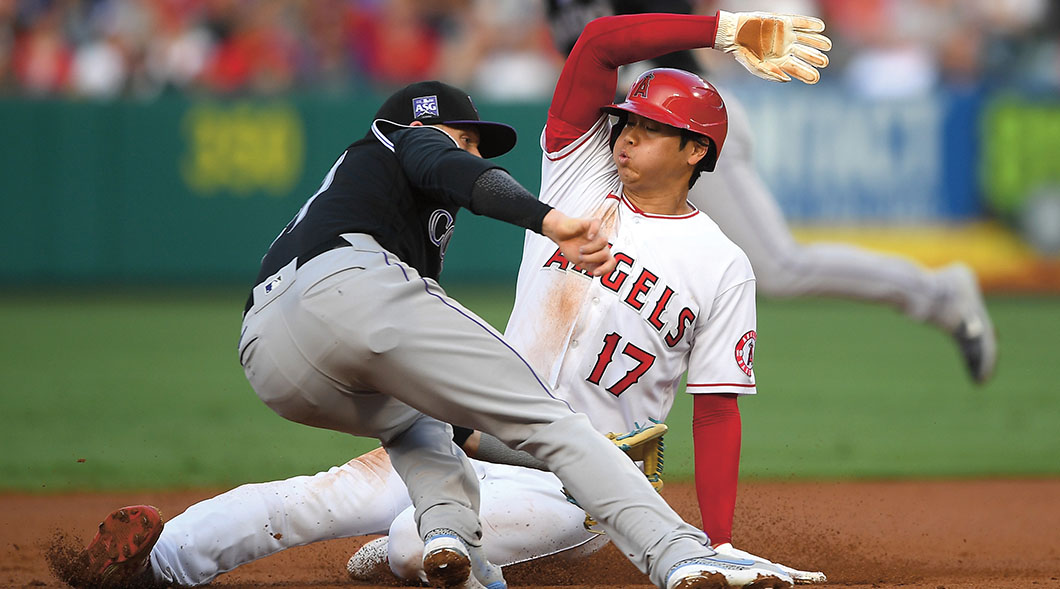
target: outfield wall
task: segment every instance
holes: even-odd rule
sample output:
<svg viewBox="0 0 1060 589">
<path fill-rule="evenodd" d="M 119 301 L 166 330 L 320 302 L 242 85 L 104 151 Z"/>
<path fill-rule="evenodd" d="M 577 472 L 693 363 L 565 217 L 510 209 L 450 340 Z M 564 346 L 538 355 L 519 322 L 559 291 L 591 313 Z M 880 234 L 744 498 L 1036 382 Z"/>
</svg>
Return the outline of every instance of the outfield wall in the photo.
<svg viewBox="0 0 1060 589">
<path fill-rule="evenodd" d="M 0 199 L 6 212 L 0 226 L 0 285 L 247 283 L 268 243 L 315 188 L 342 149 L 362 135 L 378 102 L 373 98 L 349 100 L 331 96 L 300 96 L 271 100 L 174 97 L 147 103 L 0 100 Z M 1060 183 L 1060 101 L 1056 98 L 946 94 L 882 104 L 854 100 L 837 88 L 757 85 L 730 89 L 745 100 L 754 122 L 759 165 L 790 218 L 797 224 L 919 224 L 978 219 L 989 213 L 1015 214 L 1028 194 Z M 447 281 L 492 281 L 513 279 L 521 243 L 521 231 L 465 213 L 461 214 L 445 272 Z M 520 146 L 500 161 L 529 188 L 537 189 L 539 166 L 538 137 L 546 104 L 483 104 L 482 116 L 509 121 L 520 131 Z"/>
</svg>

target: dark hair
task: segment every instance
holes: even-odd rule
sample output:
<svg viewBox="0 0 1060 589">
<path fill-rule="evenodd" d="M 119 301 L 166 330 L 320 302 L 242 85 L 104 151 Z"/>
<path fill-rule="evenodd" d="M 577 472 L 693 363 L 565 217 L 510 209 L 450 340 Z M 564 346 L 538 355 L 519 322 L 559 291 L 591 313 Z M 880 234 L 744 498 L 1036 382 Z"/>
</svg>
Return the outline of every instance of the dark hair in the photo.
<svg viewBox="0 0 1060 589">
<path fill-rule="evenodd" d="M 680 149 L 684 149 L 689 141 L 694 141 L 703 145 L 707 148 L 707 153 L 699 161 L 694 168 L 689 181 L 689 189 L 693 186 L 704 171 L 710 172 L 714 169 L 718 154 L 715 142 L 709 137 L 691 131 L 686 129 L 681 129 Z"/>
</svg>

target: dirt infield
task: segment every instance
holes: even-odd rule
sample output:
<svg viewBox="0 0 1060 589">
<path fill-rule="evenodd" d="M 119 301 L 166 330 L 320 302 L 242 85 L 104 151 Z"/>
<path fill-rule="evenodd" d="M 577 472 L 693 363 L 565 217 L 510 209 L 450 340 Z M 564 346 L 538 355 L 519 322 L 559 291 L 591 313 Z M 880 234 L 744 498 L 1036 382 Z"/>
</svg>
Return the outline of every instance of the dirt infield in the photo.
<svg viewBox="0 0 1060 589">
<path fill-rule="evenodd" d="M 1060 588 L 1060 479 L 1052 480 L 941 482 L 746 483 L 741 486 L 735 533 L 737 546 L 793 566 L 824 570 L 832 587 L 927 589 L 1006 588 Z M 59 537 L 80 543 L 90 538 L 99 520 L 111 510 L 124 504 L 151 503 L 171 517 L 212 492 L 48 495 L 40 496 L 0 494 L 0 587 L 64 587 L 46 566 L 45 551 Z M 253 563 L 218 578 L 214 587 L 370 587 L 345 579 L 344 560 L 367 538 L 351 538 L 294 549 Z M 647 580 L 611 547 L 578 564 L 541 562 L 510 567 L 505 573 L 511 586 L 538 587 L 649 587 Z M 670 484 L 664 494 L 685 518 L 694 522 L 699 518 L 691 485 Z"/>
</svg>

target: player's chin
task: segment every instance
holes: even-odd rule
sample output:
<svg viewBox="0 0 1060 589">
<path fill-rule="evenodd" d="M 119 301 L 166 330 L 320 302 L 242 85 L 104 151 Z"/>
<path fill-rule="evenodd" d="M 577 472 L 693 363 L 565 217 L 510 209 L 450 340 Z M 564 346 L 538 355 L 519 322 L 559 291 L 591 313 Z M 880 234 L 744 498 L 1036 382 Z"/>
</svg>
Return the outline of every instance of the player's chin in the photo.
<svg viewBox="0 0 1060 589">
<path fill-rule="evenodd" d="M 639 175 L 629 164 L 628 160 L 624 162 L 617 162 L 616 160 L 618 175 L 620 180 L 624 185 L 628 186 L 635 183 L 639 179 Z"/>
</svg>

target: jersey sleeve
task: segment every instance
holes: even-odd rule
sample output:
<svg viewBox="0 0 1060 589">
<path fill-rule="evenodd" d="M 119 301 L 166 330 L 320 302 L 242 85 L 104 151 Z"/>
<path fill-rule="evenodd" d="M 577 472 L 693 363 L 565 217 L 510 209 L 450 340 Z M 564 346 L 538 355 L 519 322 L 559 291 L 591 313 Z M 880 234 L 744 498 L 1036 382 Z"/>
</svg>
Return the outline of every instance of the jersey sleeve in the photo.
<svg viewBox="0 0 1060 589">
<path fill-rule="evenodd" d="M 608 115 L 601 115 L 594 126 L 584 133 L 577 141 L 554 152 L 549 151 L 544 144 L 544 134 L 542 134 L 542 163 L 540 200 L 569 214 L 580 216 L 591 214 L 607 194 L 618 190 L 620 184 L 609 146 L 610 123 Z"/>
<path fill-rule="evenodd" d="M 443 204 L 469 208 L 475 183 L 481 174 L 488 170 L 500 167 L 490 161 L 473 155 L 459 148 L 451 137 L 443 131 L 429 126 L 416 127 L 402 127 L 385 133 L 384 138 L 388 140 L 406 176 L 413 187 L 433 197 Z"/>
<path fill-rule="evenodd" d="M 697 320 L 690 357 L 686 390 L 690 393 L 721 393 L 752 394 L 756 392 L 753 365 L 756 330 L 755 283 L 751 276 L 720 293 L 714 300 L 708 317 Z"/>
<path fill-rule="evenodd" d="M 557 151 L 575 141 L 593 126 L 599 117 L 601 107 L 611 104 L 616 89 L 619 67 L 679 50 L 712 46 L 716 33 L 717 21 L 715 16 L 673 14 L 640 14 L 634 15 L 601 17 L 587 24 L 567 59 L 556 86 L 548 114 L 545 136 L 546 151 Z"/>
</svg>

